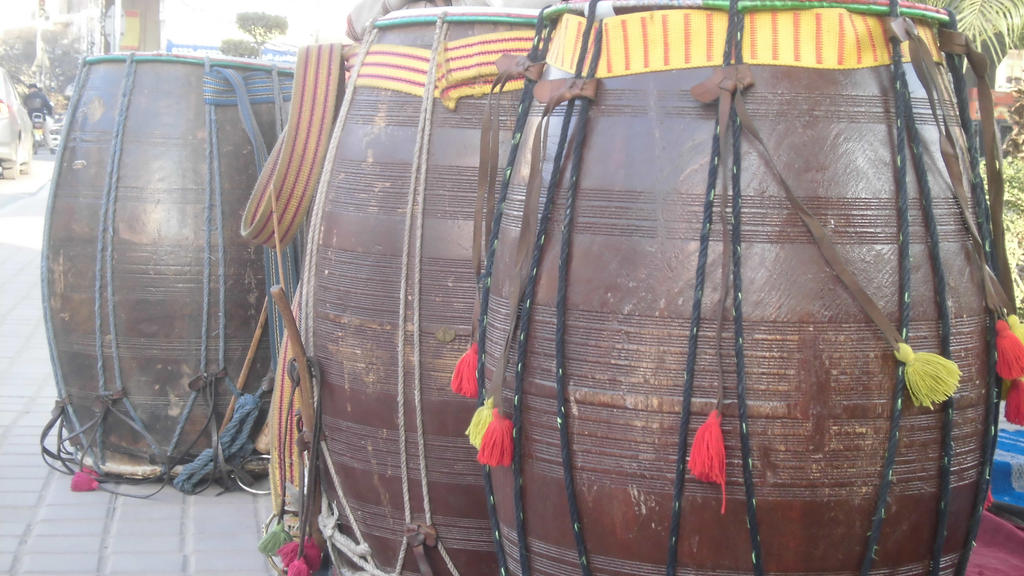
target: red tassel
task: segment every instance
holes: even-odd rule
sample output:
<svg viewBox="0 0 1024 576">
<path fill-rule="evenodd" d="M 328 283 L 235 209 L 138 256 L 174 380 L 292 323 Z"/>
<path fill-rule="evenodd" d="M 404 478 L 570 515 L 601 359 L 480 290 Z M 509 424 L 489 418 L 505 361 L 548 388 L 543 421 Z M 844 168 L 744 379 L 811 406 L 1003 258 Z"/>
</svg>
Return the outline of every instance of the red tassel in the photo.
<svg viewBox="0 0 1024 576">
<path fill-rule="evenodd" d="M 1012 424 L 1024 426 L 1024 380 L 1016 379 L 1011 382 L 1005 403 L 1005 414 L 1006 420 Z"/>
<path fill-rule="evenodd" d="M 725 514 L 725 491 L 726 469 L 724 440 L 721 428 L 721 417 L 717 409 L 709 414 L 706 420 L 696 432 L 693 443 L 688 468 L 697 479 L 706 482 L 720 484 L 722 489 L 722 504 L 721 513 Z"/>
<path fill-rule="evenodd" d="M 74 492 L 81 492 L 94 491 L 98 489 L 99 485 L 96 472 L 86 467 L 74 474 L 71 481 L 71 490 Z"/>
<path fill-rule="evenodd" d="M 986 500 L 984 505 L 984 509 L 987 510 L 990 508 L 993 503 L 993 498 L 992 493 L 990 488 L 987 494 Z"/>
<path fill-rule="evenodd" d="M 999 376 L 1005 379 L 1010 380 L 1024 376 L 1024 343 L 1014 334 L 1005 320 L 998 320 L 996 324 L 997 336 L 996 335 L 997 358 L 996 370 Z"/>
<path fill-rule="evenodd" d="M 278 549 L 277 553 L 281 560 L 282 565 L 289 567 L 289 576 L 293 573 L 290 572 L 292 566 L 301 563 L 305 570 L 314 572 L 320 568 L 322 552 L 316 542 L 311 538 L 307 538 L 303 547 L 303 558 L 298 558 L 299 541 L 294 541 L 287 543 Z"/>
<path fill-rule="evenodd" d="M 310 576 L 311 572 L 304 559 L 299 559 L 287 566 L 287 576 Z"/>
<path fill-rule="evenodd" d="M 474 341 L 457 363 L 454 369 L 451 382 L 451 389 L 456 393 L 469 398 L 477 398 L 479 393 L 477 380 L 478 360 L 478 345 Z"/>
<path fill-rule="evenodd" d="M 492 420 L 485 431 L 477 457 L 478 462 L 484 465 L 509 467 L 512 463 L 513 449 L 513 422 L 499 413 L 499 409 L 494 409 Z"/>
</svg>

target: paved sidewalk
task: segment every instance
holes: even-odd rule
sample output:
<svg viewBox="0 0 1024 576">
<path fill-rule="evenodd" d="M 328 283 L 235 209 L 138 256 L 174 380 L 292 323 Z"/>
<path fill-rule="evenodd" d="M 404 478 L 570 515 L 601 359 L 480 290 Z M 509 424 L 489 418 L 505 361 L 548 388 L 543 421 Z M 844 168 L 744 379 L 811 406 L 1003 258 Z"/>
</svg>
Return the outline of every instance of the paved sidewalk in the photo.
<svg viewBox="0 0 1024 576">
<path fill-rule="evenodd" d="M 47 189 L 33 193 L 40 185 L 35 177 L 31 183 L 0 181 L 0 197 L 14 199 L 11 203 L 0 202 L 0 370 L 0 508 L 0 574 L 124 575 L 173 574 L 232 576 L 264 576 L 273 574 L 256 548 L 262 521 L 270 514 L 269 498 L 238 491 L 218 495 L 215 487 L 198 496 L 186 497 L 169 487 L 147 501 L 99 492 L 71 493 L 69 477 L 50 470 L 39 455 L 39 435 L 53 405 L 55 393 L 42 318 L 40 290 L 40 253 Z M 140 493 L 152 492 L 152 486 L 132 487 Z M 32 186 L 31 190 L 15 189 L 11 185 Z"/>
</svg>

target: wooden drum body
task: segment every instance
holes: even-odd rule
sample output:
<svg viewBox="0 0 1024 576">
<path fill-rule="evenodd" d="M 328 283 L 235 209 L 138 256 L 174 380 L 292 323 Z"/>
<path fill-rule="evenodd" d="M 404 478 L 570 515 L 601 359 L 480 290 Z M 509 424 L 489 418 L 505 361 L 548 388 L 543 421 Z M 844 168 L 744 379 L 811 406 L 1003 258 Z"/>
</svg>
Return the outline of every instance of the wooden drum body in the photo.
<svg viewBox="0 0 1024 576">
<path fill-rule="evenodd" d="M 75 441 L 92 464 L 105 474 L 132 477 L 155 477 L 210 445 L 208 421 L 219 427 L 239 374 L 260 315 L 265 290 L 262 253 L 238 236 L 241 212 L 259 172 L 253 142 L 240 115 L 236 94 L 225 74 L 237 75 L 247 90 L 252 125 L 265 145 L 272 145 L 282 121 L 283 100 L 289 98 L 291 72 L 275 72 L 268 66 L 238 61 L 211 61 L 205 73 L 203 60 L 167 56 L 121 55 L 87 60 L 68 114 L 68 126 L 51 194 L 44 251 L 44 306 L 58 391 L 68 403 L 71 431 L 82 431 Z M 270 366 L 266 344 L 257 351 L 251 373 L 264 374 Z M 246 391 L 256 390 L 255 377 Z"/>
<path fill-rule="evenodd" d="M 493 474 L 501 533 L 510 573 L 555 576 L 581 573 L 574 532 L 582 533 L 589 573 L 604 576 L 665 575 L 689 334 L 717 104 L 701 104 L 689 92 L 721 65 L 728 14 L 717 10 L 666 9 L 604 18 L 597 93 L 585 132 L 568 269 L 565 335 L 566 419 L 557 411 L 556 332 L 560 253 L 570 169 L 566 160 L 543 245 L 532 306 L 525 357 L 518 355 L 518 328 L 501 392 L 504 414 L 521 421 L 518 469 L 495 468 Z M 733 298 L 721 316 L 723 250 L 729 250 L 731 211 L 731 145 L 724 126 L 721 161 L 724 168 L 714 204 L 687 442 L 716 405 L 720 382 L 726 458 L 725 513 L 720 486 L 685 476 L 676 575 L 752 575 L 748 507 L 755 506 L 763 574 L 857 574 L 863 562 L 882 481 L 899 365 L 880 333 L 828 266 L 749 134 L 742 139 L 742 347 L 753 503 L 744 485 Z M 745 92 L 746 109 L 794 192 L 826 227 L 852 271 L 895 324 L 900 297 L 894 107 L 890 46 L 881 16 L 831 9 L 746 13 L 742 49 L 755 81 Z M 909 62 L 905 65 L 931 187 L 951 315 L 951 356 L 963 373 L 952 413 L 951 494 L 945 502 L 940 493 L 945 405 L 922 409 L 903 396 L 895 462 L 872 574 L 928 575 L 941 506 L 949 512 L 938 574 L 952 574 L 962 554 L 976 507 L 989 405 L 988 322 L 979 268 L 939 153 L 938 133 L 927 100 Z M 515 313 L 516 249 L 531 161 L 525 144 L 515 164 L 494 260 L 486 337 L 487 379 L 491 382 Z M 917 350 L 940 351 L 940 321 L 918 180 L 910 167 L 911 343 Z M 568 13 L 557 24 L 547 56 L 546 80 L 573 75 L 586 20 Z M 545 202 L 565 104 L 551 114 L 540 197 Z M 572 526 L 563 470 L 573 473 L 580 525 Z M 545 105 L 534 102 L 522 142 L 530 142 Z M 934 20 L 916 22 L 939 62 Z M 559 425 L 568 420 L 568 451 L 560 444 Z M 518 360 L 523 360 L 521 394 L 514 389 Z"/>
<path fill-rule="evenodd" d="M 463 434 L 476 406 L 448 390 L 453 366 L 469 345 L 475 293 L 472 246 L 481 149 L 481 128 L 488 111 L 488 94 L 497 72 L 493 62 L 504 52 L 526 54 L 532 43 L 537 12 L 451 9 L 446 12 L 431 9 L 396 12 L 378 21 L 364 59 L 357 57 L 348 83 L 355 86 L 343 105 L 336 133 L 337 154 L 325 164 L 323 191 L 312 214 L 310 264 L 313 273 L 304 325 L 313 325 L 313 351 L 321 372 L 324 434 L 344 497 L 340 497 L 326 472 L 321 477 L 337 508 L 345 545 L 340 547 L 365 567 L 371 562 L 383 573 L 416 570 L 415 552 L 405 545 L 407 524 L 433 525 L 440 546 L 425 553 L 436 574 L 450 574 L 452 565 L 464 576 L 497 573 L 479 465 Z M 504 95 L 494 94 L 490 110 L 499 111 L 501 140 L 507 141 L 520 97 L 521 78 L 507 84 Z M 429 119 L 424 112 L 424 92 L 433 58 L 437 72 Z M 503 167 L 509 149 L 505 142 L 496 155 Z"/>
</svg>

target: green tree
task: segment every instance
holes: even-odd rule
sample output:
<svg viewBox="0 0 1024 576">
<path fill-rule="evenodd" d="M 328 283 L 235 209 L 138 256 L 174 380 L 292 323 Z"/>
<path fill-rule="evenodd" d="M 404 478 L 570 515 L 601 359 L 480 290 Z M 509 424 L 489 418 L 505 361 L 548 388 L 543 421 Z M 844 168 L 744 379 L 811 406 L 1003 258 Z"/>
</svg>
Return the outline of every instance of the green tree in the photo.
<svg viewBox="0 0 1024 576">
<path fill-rule="evenodd" d="M 252 38 L 252 43 L 256 47 L 257 55 L 261 53 L 264 46 L 275 37 L 287 33 L 288 27 L 287 17 L 261 12 L 243 12 L 236 15 L 236 24 L 240 30 Z"/>
<path fill-rule="evenodd" d="M 250 40 L 242 39 L 226 39 L 221 42 L 220 50 L 224 55 L 228 56 L 254 59 L 259 57 L 259 49 Z"/>
<path fill-rule="evenodd" d="M 31 27 L 7 30 L 0 37 L 0 66 L 6 70 L 20 90 L 25 91 L 28 84 L 37 82 L 46 91 L 58 113 L 66 108 L 65 90 L 73 83 L 83 54 L 80 38 L 73 33 L 73 27 L 66 25 L 55 25 L 42 31 L 43 48 L 46 52 L 49 65 L 41 83 L 37 81 L 40 71 L 34 68 L 36 60 L 36 29 Z"/>
<path fill-rule="evenodd" d="M 928 0 L 928 4 L 952 10 L 957 16 L 958 29 L 970 37 L 978 48 L 988 56 L 993 67 L 1003 60 L 1008 50 L 1021 48 L 1024 44 L 1024 0 Z M 989 80 L 994 82 L 994 73 Z"/>
</svg>

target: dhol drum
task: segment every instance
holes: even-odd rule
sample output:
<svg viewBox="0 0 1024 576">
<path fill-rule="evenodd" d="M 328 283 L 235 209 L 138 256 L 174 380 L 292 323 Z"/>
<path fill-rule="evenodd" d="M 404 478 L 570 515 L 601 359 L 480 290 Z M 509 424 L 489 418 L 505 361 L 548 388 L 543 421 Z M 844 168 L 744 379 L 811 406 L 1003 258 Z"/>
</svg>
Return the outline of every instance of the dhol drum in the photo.
<svg viewBox="0 0 1024 576">
<path fill-rule="evenodd" d="M 593 26 L 577 4 L 550 9 L 551 40 L 544 48 L 547 65 L 527 111 L 528 121 L 505 195 L 498 195 L 496 253 L 482 279 L 481 340 L 487 396 L 510 431 L 511 457 L 494 446 L 492 476 L 506 573 L 526 575 L 952 574 L 966 562 L 985 495 L 994 403 L 984 265 L 969 232 L 987 233 L 976 188 L 948 174 L 940 151 L 940 125 L 956 145 L 952 163 L 968 174 L 963 133 L 938 39 L 949 18 L 940 10 L 905 3 L 890 29 L 888 2 L 813 3 L 742 2 L 736 17 L 712 2 L 601 2 Z M 935 356 L 911 355 L 903 343 L 953 359 L 962 373 L 954 397 L 955 367 Z M 951 377 L 921 382 L 917 369 L 932 361 Z M 946 386 L 943 395 L 921 389 L 924 382 Z M 907 36 L 907 43 L 890 43 L 891 29 Z M 895 45 L 906 60 L 893 66 Z M 974 197 L 959 203 L 958 186 Z"/>
<path fill-rule="evenodd" d="M 107 476 L 139 478 L 159 477 L 211 445 L 211 431 L 220 427 L 254 335 L 264 300 L 264 271 L 262 251 L 246 244 L 238 234 L 241 213 L 269 147 L 284 124 L 293 72 L 254 62 L 134 54 L 94 57 L 85 62 L 68 112 L 66 134 L 52 185 L 44 242 L 43 273 L 44 309 L 54 371 L 69 434 L 88 464 Z M 269 349 L 264 341 L 255 353 L 249 374 L 263 375 L 270 368 Z M 250 378 L 245 391 L 258 389 L 258 378 Z"/>
<path fill-rule="evenodd" d="M 513 78 L 491 96 L 497 58 L 505 53 L 525 55 L 533 43 L 537 11 L 450 8 L 398 11 L 377 20 L 352 64 L 347 94 L 334 133 L 335 156 L 328 158 L 311 219 L 304 283 L 304 339 L 321 372 L 322 421 L 333 471 L 321 473 L 322 482 L 336 507 L 340 528 L 328 517 L 326 531 L 355 564 L 375 574 L 408 573 L 431 566 L 435 574 L 483 575 L 497 573 L 479 465 L 463 434 L 476 406 L 448 390 L 453 366 L 470 344 L 475 296 L 474 233 L 482 235 L 487 189 L 496 187 L 498 166 L 504 163 L 523 78 Z"/>
</svg>

